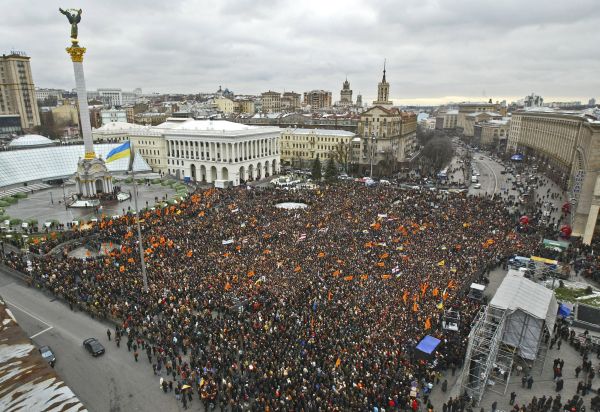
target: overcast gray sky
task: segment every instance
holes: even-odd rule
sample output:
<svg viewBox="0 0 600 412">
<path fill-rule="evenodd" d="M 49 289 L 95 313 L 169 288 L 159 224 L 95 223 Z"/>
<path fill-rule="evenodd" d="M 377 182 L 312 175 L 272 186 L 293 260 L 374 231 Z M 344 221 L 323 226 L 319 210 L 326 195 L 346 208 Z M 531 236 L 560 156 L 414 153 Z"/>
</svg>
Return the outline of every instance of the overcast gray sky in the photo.
<svg viewBox="0 0 600 412">
<path fill-rule="evenodd" d="M 0 51 L 21 50 L 29 54 L 36 86 L 72 89 L 74 85 L 71 63 L 64 49 L 69 43 L 70 28 L 67 19 L 58 12 L 58 8 L 83 7 L 82 21 L 79 26 L 80 44 L 88 49 L 84 62 L 88 89 L 119 87 L 125 90 L 141 87 L 144 91 L 197 93 L 214 91 L 221 85 L 239 93 L 255 94 L 268 90 L 304 92 L 313 89 L 331 90 L 336 101 L 346 74 L 355 95 L 361 91 L 365 101 L 373 100 L 385 57 L 391 98 L 398 104 L 490 99 L 516 99 L 534 91 L 547 100 L 587 100 L 591 97 L 600 97 L 600 3 L 596 0 L 511 0 L 493 1 L 471 0 L 384 0 L 380 1 L 338 0 L 220 0 L 100 0 L 96 1 L 52 0 L 3 0 L 0 6 L 3 16 L 0 28 Z"/>
</svg>

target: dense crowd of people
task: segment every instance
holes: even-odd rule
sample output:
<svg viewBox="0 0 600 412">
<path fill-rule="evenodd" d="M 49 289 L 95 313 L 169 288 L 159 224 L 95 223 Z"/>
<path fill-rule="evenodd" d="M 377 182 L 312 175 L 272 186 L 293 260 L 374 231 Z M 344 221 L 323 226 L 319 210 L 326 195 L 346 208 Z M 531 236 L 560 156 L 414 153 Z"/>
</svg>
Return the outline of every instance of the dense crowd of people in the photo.
<svg viewBox="0 0 600 412">
<path fill-rule="evenodd" d="M 184 405 L 199 397 L 206 407 L 227 407 L 237 411 L 246 405 L 258 410 L 402 410 L 423 406 L 433 410 L 427 399 L 432 386 L 440 382 L 439 370 L 460 368 L 465 355 L 468 327 L 480 306 L 463 293 L 470 283 L 511 255 L 532 252 L 540 240 L 535 231 L 519 232 L 501 201 L 450 193 L 446 194 L 381 186 L 370 189 L 354 183 L 342 183 L 317 189 L 294 192 L 243 188 L 199 191 L 180 204 L 141 213 L 144 251 L 148 273 L 149 292 L 143 292 L 134 216 L 102 220 L 77 236 L 98 236 L 111 242 L 104 255 L 85 259 L 71 258 L 66 253 L 33 258 L 31 284 L 47 289 L 90 314 L 116 321 L 115 339 L 125 340 L 136 361 L 144 351 L 165 392 L 172 390 Z M 422 359 L 414 346 L 427 334 L 442 340 L 433 358 Z M 451 307 L 461 312 L 463 326 L 457 333 L 441 328 L 444 310 Z M 24 261 L 16 254 L 6 254 L 5 263 L 27 273 Z M 291 201 L 306 203 L 307 209 L 276 209 L 275 204 Z"/>
</svg>

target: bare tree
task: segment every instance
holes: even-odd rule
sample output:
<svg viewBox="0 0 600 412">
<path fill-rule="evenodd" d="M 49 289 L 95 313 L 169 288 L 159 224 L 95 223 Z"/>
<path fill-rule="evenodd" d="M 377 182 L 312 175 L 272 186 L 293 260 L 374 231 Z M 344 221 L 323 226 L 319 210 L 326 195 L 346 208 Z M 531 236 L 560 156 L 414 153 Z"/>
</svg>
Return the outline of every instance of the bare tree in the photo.
<svg viewBox="0 0 600 412">
<path fill-rule="evenodd" d="M 352 147 L 351 143 L 340 142 L 335 148 L 335 150 L 331 153 L 338 164 L 342 165 L 343 168 L 346 173 L 348 172 L 348 166 L 349 160 L 351 153 Z"/>
</svg>

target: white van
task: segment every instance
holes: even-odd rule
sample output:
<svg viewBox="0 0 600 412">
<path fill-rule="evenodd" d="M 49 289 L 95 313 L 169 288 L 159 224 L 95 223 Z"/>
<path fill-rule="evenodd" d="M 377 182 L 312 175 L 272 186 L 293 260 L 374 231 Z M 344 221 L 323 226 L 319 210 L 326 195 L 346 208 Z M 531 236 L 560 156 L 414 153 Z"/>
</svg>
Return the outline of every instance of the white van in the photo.
<svg viewBox="0 0 600 412">
<path fill-rule="evenodd" d="M 471 179 L 471 183 L 478 183 L 478 177 L 476 176 L 472 176 Z"/>
</svg>

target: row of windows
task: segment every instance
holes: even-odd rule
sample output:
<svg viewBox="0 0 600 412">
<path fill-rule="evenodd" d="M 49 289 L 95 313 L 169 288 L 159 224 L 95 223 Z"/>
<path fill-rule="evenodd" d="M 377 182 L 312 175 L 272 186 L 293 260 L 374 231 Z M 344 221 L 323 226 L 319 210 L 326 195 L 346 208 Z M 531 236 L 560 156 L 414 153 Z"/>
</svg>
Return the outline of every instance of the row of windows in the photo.
<svg viewBox="0 0 600 412">
<path fill-rule="evenodd" d="M 281 138 L 282 141 L 304 141 L 316 139 L 320 142 L 330 142 L 337 143 L 346 141 L 349 138 L 335 137 L 320 137 L 316 135 L 287 135 L 283 134 Z"/>
</svg>

